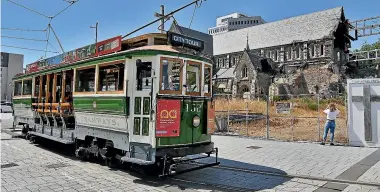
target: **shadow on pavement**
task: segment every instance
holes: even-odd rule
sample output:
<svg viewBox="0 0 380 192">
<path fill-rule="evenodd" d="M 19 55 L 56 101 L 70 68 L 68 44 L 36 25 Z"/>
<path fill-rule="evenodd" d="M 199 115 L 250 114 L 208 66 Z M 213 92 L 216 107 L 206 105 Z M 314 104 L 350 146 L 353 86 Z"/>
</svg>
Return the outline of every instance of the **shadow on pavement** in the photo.
<svg viewBox="0 0 380 192">
<path fill-rule="evenodd" d="M 248 191 L 257 190 L 272 189 L 292 179 L 288 177 L 275 176 L 223 169 L 216 166 L 216 167 L 207 168 L 170 177 L 165 179 L 161 179 L 131 170 L 127 165 L 121 165 L 113 169 L 106 167 L 105 168 L 113 171 L 117 174 L 134 178 L 133 182 L 140 184 L 156 187 L 169 191 L 191 191 L 195 190 L 224 191 Z M 53 141 L 46 140 L 39 141 L 35 146 L 63 156 L 72 160 L 81 161 L 75 157 L 73 150 L 73 146 L 61 144 Z M 250 170 L 287 175 L 287 172 L 275 168 L 241 162 L 227 159 L 219 158 L 222 166 L 234 167 L 247 170 Z M 215 157 L 211 157 L 196 162 L 205 163 L 210 163 L 215 161 Z M 178 167 L 179 170 L 189 168 L 195 165 L 191 164 L 185 164 Z M 102 161 L 94 162 L 104 165 Z"/>
</svg>

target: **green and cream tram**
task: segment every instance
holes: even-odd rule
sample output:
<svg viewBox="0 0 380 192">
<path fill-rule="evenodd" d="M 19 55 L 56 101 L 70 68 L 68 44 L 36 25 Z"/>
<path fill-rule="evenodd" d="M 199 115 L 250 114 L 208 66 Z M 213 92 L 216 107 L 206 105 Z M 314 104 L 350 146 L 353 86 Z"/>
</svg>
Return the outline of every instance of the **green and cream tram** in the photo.
<svg viewBox="0 0 380 192">
<path fill-rule="evenodd" d="M 47 139 L 66 144 L 75 144 L 77 157 L 85 159 L 92 158 L 103 158 L 108 166 L 119 162 L 158 167 L 163 175 L 168 175 L 177 158 L 195 154 L 211 154 L 217 152 L 211 139 L 211 135 L 215 128 L 215 120 L 214 107 L 211 91 L 212 61 L 208 58 L 200 56 L 199 52 L 203 47 L 203 41 L 173 33 L 165 34 L 154 34 L 147 34 L 122 41 L 120 36 L 67 53 L 60 58 L 58 62 L 52 64 L 54 59 L 34 63 L 27 67 L 27 73 L 17 75 L 14 79 L 14 120 L 29 125 L 28 138 L 33 141 L 40 139 Z M 217 162 L 202 167 L 217 165 Z"/>
</svg>

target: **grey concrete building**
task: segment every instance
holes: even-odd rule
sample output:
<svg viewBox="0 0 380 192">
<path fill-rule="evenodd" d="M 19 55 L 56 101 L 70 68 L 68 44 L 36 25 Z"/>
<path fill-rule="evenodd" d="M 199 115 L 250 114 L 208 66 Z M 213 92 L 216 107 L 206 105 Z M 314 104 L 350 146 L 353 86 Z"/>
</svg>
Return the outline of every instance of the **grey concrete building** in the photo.
<svg viewBox="0 0 380 192">
<path fill-rule="evenodd" d="M 260 16 L 248 16 L 244 14 L 238 13 L 234 13 L 225 16 L 219 17 L 216 20 L 216 26 L 208 29 L 208 33 L 211 35 L 215 35 L 244 28 L 252 26 L 254 26 L 266 23 L 266 21 Z"/>
<path fill-rule="evenodd" d="M 1 74 L 0 72 L 1 80 L 1 96 L 0 94 L 1 101 L 7 100 L 11 100 L 12 97 L 13 87 L 9 85 L 12 83 L 12 79 L 16 74 L 24 72 L 23 71 L 23 69 L 24 55 L 11 53 L 1 52 Z"/>
<path fill-rule="evenodd" d="M 343 7 L 335 8 L 312 13 L 240 29 L 219 34 L 213 36 L 213 51 L 215 66 L 214 85 L 220 93 L 242 94 L 247 92 L 251 94 L 268 94 L 270 85 L 274 84 L 274 92 L 281 94 L 290 94 L 295 93 L 304 94 L 316 92 L 315 90 L 329 89 L 330 86 L 324 82 L 328 80 L 313 78 L 315 77 L 306 70 L 314 70 L 318 69 L 319 73 L 329 73 L 337 75 L 332 81 L 339 81 L 342 68 L 347 60 L 346 54 L 351 45 L 351 37 L 349 36 L 348 23 L 345 17 Z M 270 70 L 263 70 L 263 63 L 273 63 Z M 246 80 L 240 76 L 248 75 Z"/>
</svg>

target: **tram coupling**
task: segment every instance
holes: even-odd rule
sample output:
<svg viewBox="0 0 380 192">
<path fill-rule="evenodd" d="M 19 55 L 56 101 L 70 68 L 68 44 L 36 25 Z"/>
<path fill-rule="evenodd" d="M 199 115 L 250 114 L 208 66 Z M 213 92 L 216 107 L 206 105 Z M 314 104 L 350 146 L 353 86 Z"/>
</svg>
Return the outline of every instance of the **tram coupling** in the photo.
<svg viewBox="0 0 380 192">
<path fill-rule="evenodd" d="M 163 163 L 162 174 L 159 175 L 159 178 L 164 178 L 190 172 L 202 169 L 219 165 L 220 163 L 218 160 L 218 148 L 213 148 L 213 152 L 207 153 L 207 156 L 203 156 L 181 160 L 177 160 L 175 161 L 172 159 L 167 158 L 165 155 Z M 215 154 L 215 162 L 202 165 L 198 165 L 198 166 L 178 171 L 176 171 L 176 167 L 181 164 L 191 163 L 196 161 L 197 160 L 211 157 L 211 154 Z"/>
</svg>

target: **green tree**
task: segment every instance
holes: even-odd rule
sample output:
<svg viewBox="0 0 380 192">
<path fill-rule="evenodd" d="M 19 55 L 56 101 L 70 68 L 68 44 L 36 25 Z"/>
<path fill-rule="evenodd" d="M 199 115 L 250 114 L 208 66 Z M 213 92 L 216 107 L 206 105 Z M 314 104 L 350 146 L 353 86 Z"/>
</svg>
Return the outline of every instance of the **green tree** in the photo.
<svg viewBox="0 0 380 192">
<path fill-rule="evenodd" d="M 364 42 L 359 50 L 356 49 L 355 51 L 367 51 L 376 49 L 380 49 L 380 37 L 377 41 L 371 44 L 367 43 L 367 41 Z"/>
</svg>

